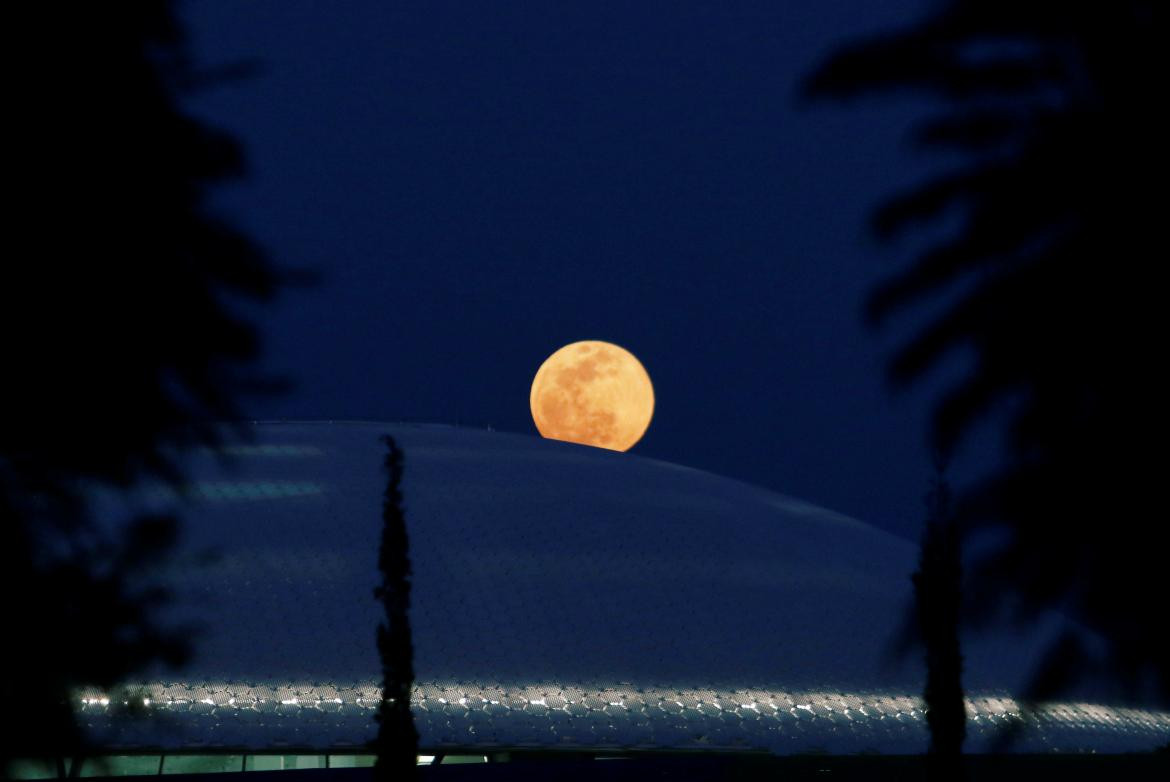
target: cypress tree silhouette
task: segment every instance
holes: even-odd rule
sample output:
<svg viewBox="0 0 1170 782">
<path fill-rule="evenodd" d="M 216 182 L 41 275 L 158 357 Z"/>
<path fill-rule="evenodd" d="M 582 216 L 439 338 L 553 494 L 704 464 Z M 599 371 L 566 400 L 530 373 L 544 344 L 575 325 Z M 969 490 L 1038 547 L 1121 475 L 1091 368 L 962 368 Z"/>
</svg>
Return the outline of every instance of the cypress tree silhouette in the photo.
<svg viewBox="0 0 1170 782">
<path fill-rule="evenodd" d="M 418 735 L 411 712 L 411 698 L 414 676 L 409 610 L 411 579 L 408 538 L 402 502 L 401 483 L 403 472 L 403 452 L 392 437 L 388 435 L 382 439 L 387 447 L 385 467 L 389 475 L 383 503 L 383 532 L 379 550 L 379 565 L 382 581 L 374 596 L 382 602 L 387 620 L 377 627 L 377 643 L 383 670 L 382 700 L 376 717 L 379 727 L 375 745 L 377 753 L 376 772 L 379 779 L 413 779 L 417 772 Z"/>
<path fill-rule="evenodd" d="M 919 636 L 925 649 L 927 676 L 923 694 L 930 737 L 928 768 L 930 779 L 957 780 L 963 777 L 961 761 L 962 746 L 966 733 L 966 712 L 962 683 L 962 658 L 959 635 L 962 571 L 961 566 L 959 533 L 952 517 L 951 491 L 945 475 L 947 459 L 936 451 L 934 477 L 926 497 L 927 517 L 922 536 L 919 570 L 912 575 L 915 592 Z"/>
<path fill-rule="evenodd" d="M 98 523 L 91 510 L 89 486 L 126 489 L 145 478 L 181 481 L 180 453 L 193 445 L 216 445 L 224 434 L 216 422 L 239 420 L 238 402 L 249 394 L 277 391 L 280 385 L 253 369 L 260 347 L 251 321 L 239 309 L 272 296 L 283 282 L 257 247 L 206 207 L 209 187 L 242 172 L 242 154 L 234 140 L 194 119 L 181 108 L 183 92 L 216 79 L 192 66 L 171 2 L 78 4 L 67 9 L 30 3 L 10 8 L 10 26 L 47 43 L 26 59 L 13 87 L 10 121 L 9 249 L 0 294 L 0 333 L 4 334 L 5 376 L 0 388 L 0 549 L 6 663 L 0 677 L 0 699 L 21 716 L 0 733 L 0 763 L 18 755 L 82 753 L 84 746 L 74 713 L 76 690 L 84 685 L 105 689 L 151 662 L 178 664 L 184 659 L 188 639 L 183 629 L 159 627 L 155 610 L 169 595 L 155 575 L 178 535 L 175 518 L 147 516 L 119 532 Z"/>
<path fill-rule="evenodd" d="M 955 516 L 965 532 L 1003 531 L 1002 545 L 970 567 L 967 619 L 980 624 L 1007 618 L 1028 623 L 1047 609 L 1058 609 L 1080 624 L 1055 642 L 1026 697 L 1048 696 L 1097 671 L 1121 688 L 1170 705 L 1170 644 L 1149 607 L 1166 603 L 1165 548 L 1151 514 L 1161 503 L 1157 464 L 1146 448 L 1165 439 L 1167 383 L 1155 357 L 1160 355 L 1162 287 L 1154 283 L 1150 252 L 1162 244 L 1158 199 L 1166 122 L 1155 113 L 1161 88 L 1156 63 L 1164 31 L 1150 0 L 1073 4 L 1044 0 L 948 0 L 908 29 L 849 45 L 825 61 L 805 83 L 807 96 L 842 98 L 885 91 L 918 90 L 935 97 L 942 111 L 920 123 L 913 140 L 923 148 L 958 153 L 960 165 L 886 202 L 874 215 L 874 231 L 890 239 L 934 220 L 953 219 L 959 228 L 873 292 L 867 314 L 875 324 L 920 302 L 943 299 L 944 311 L 896 353 L 890 371 L 895 383 L 913 382 L 953 353 L 974 357 L 969 374 L 938 401 L 933 426 L 935 443 L 948 452 L 982 419 L 997 421 L 1005 435 L 1006 455 L 1000 468 L 960 493 Z M 1100 642 L 1106 650 L 1093 659 L 1086 650 Z"/>
</svg>

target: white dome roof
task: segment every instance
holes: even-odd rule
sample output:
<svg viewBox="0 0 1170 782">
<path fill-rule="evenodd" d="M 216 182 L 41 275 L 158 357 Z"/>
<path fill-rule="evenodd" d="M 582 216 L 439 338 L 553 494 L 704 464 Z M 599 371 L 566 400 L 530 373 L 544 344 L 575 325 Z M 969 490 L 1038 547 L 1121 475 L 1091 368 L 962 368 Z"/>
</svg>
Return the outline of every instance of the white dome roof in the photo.
<svg viewBox="0 0 1170 782">
<path fill-rule="evenodd" d="M 83 711 L 93 739 L 109 747 L 239 747 L 248 749 L 360 747 L 374 736 L 380 672 L 374 633 L 383 611 L 373 595 L 384 483 L 382 434 L 391 434 L 405 450 L 404 494 L 414 576 L 411 613 L 416 675 L 413 712 L 424 748 L 605 748 L 919 752 L 928 740 L 919 695 L 924 677 L 917 659 L 891 661 L 890 646 L 906 619 L 916 546 L 849 518 L 745 484 L 672 464 L 531 437 L 435 426 L 356 424 L 265 424 L 254 427 L 254 442 L 192 459 L 182 511 L 186 562 L 175 577 L 179 595 L 169 618 L 197 624 L 195 660 L 186 668 L 142 683 L 146 714 L 133 718 L 109 705 L 110 694 L 90 693 Z M 1143 751 L 1170 739 L 1170 714 L 1071 702 L 1055 705 L 1029 720 L 1022 749 Z M 970 749 L 978 752 L 1018 710 L 1007 695 L 1028 670 L 1034 645 L 1016 641 L 965 647 Z M 152 507 L 175 505 L 174 492 L 155 488 L 137 501 Z"/>
</svg>

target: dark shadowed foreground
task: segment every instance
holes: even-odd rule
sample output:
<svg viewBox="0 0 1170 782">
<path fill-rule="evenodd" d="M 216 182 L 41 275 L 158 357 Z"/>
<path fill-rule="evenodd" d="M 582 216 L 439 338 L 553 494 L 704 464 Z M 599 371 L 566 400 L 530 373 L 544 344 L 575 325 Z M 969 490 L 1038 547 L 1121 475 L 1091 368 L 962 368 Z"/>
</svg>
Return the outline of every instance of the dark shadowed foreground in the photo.
<svg viewBox="0 0 1170 782">
<path fill-rule="evenodd" d="M 768 780 L 832 782 L 915 782 L 928 778 L 926 756 L 790 756 L 648 755 L 602 759 L 574 757 L 570 753 L 518 755 L 514 753 L 504 763 L 490 757 L 486 763 L 435 764 L 418 767 L 418 780 L 441 782 L 534 782 L 554 779 L 564 782 L 642 782 L 652 780 L 675 782 L 764 782 Z M 970 782 L 1032 782 L 1056 778 L 1062 782 L 1087 782 L 1112 778 L 1141 782 L 1164 779 L 1168 764 L 1167 758 L 1148 755 L 1057 755 L 985 755 L 963 758 L 966 778 Z M 373 768 L 248 773 L 249 782 L 364 782 L 376 780 Z M 222 774 L 167 776 L 175 782 L 222 782 Z"/>
</svg>

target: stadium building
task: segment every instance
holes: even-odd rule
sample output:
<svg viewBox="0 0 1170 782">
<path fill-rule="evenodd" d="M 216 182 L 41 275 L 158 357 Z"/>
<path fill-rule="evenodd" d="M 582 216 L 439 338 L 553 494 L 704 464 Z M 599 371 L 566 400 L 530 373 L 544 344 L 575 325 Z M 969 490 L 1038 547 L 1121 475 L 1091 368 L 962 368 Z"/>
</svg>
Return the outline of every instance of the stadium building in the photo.
<svg viewBox="0 0 1170 782">
<path fill-rule="evenodd" d="M 421 763 L 487 763 L 535 757 L 586 759 L 701 756 L 860 757 L 914 755 L 927 748 L 920 653 L 897 653 L 910 604 L 916 545 L 850 518 L 752 486 L 678 465 L 531 437 L 437 426 L 322 424 L 258 424 L 249 443 L 193 456 L 186 486 L 145 489 L 132 499 L 134 509 L 180 509 L 186 555 L 172 576 L 177 595 L 166 620 L 193 627 L 196 657 L 183 671 L 152 674 L 116 693 L 83 692 L 81 714 L 88 737 L 104 752 L 82 774 L 141 774 L 369 766 L 381 670 L 374 637 L 383 609 L 374 596 L 385 475 L 382 435 L 391 434 L 405 450 L 404 495 L 414 577 L 411 614 L 416 680 L 412 709 L 421 740 Z M 1012 750 L 1023 753 L 1145 753 L 1170 741 L 1170 715 L 1116 700 L 1080 696 L 1025 714 L 1011 696 L 1035 666 L 1048 627 L 1028 635 L 971 641 L 964 646 L 969 752 L 989 751 L 1007 725 L 1020 728 Z M 18 770 L 25 777 L 56 775 L 61 765 L 33 759 Z"/>
</svg>

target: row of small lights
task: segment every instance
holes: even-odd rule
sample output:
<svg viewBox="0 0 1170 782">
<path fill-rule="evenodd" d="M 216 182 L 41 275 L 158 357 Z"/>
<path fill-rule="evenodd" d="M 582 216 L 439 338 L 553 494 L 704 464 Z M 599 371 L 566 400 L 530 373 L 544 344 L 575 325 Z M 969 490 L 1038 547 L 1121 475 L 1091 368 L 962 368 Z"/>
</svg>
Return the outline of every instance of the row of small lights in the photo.
<svg viewBox="0 0 1170 782">
<path fill-rule="evenodd" d="M 244 708 L 275 702 L 288 706 L 320 706 L 324 704 L 342 705 L 347 701 L 341 698 L 302 699 L 295 697 L 284 699 L 252 699 L 241 702 L 234 696 L 219 704 L 211 698 L 193 699 L 167 699 L 161 702 L 144 696 L 141 701 L 142 706 L 179 706 L 196 703 Z M 1094 704 L 1057 703 L 1047 706 L 1044 711 L 1061 714 L 1083 711 L 1098 719 L 1119 720 L 1123 715 Z M 991 713 L 982 715 L 977 712 L 973 717 L 990 716 L 1019 718 L 1023 715 L 1014 702 L 1007 699 L 995 698 L 984 700 L 982 706 L 991 708 Z M 778 704 L 770 701 L 765 704 L 760 702 L 738 703 L 738 707 L 762 713 L 761 707 L 766 706 L 776 713 L 798 709 L 813 714 L 813 703 Z M 79 702 L 85 706 L 107 706 L 112 702 L 108 696 L 80 697 Z M 872 716 L 865 705 L 852 705 L 841 702 L 842 710 L 853 710 L 867 717 Z M 381 699 L 357 697 L 351 702 L 359 706 L 376 705 Z M 550 708 L 546 698 L 525 699 L 526 704 Z M 720 710 L 725 709 L 719 701 L 700 701 L 695 702 L 696 707 L 711 706 Z M 499 699 L 478 698 L 479 705 L 502 705 Z M 679 699 L 664 699 L 660 703 L 670 703 L 681 709 L 689 707 Z M 605 701 L 608 706 L 629 708 L 624 700 Z M 1131 717 L 1154 716 L 1138 710 L 1125 709 Z M 462 697 L 455 702 L 462 706 L 472 703 L 473 699 Z M 919 714 L 920 710 L 912 707 L 905 711 L 899 709 L 897 713 Z M 566 699 L 565 706 L 583 704 L 581 700 Z M 434 699 L 444 705 L 453 703 L 444 697 Z M 122 704 L 129 707 L 131 700 L 123 700 Z"/>
<path fill-rule="evenodd" d="M 199 703 L 211 706 L 229 706 L 235 708 L 249 708 L 262 704 L 278 702 L 282 706 L 308 706 L 319 707 L 324 704 L 342 705 L 346 702 L 341 698 L 305 700 L 295 697 L 281 700 L 255 699 L 241 703 L 233 696 L 224 703 L 217 703 L 212 698 L 194 699 L 169 699 L 157 702 L 145 696 L 141 701 L 143 707 L 157 706 L 168 707 Z M 1078 710 L 1085 711 L 1098 719 L 1113 723 L 1123 722 L 1123 715 L 1091 704 L 1053 704 L 1044 711 L 1067 715 Z M 984 705 L 997 709 L 989 713 L 973 715 L 973 721 L 1001 719 L 1021 719 L 1023 715 L 1014 703 L 1005 699 L 996 698 L 984 700 Z M 766 705 L 777 715 L 784 711 L 795 714 L 796 708 L 813 715 L 813 705 L 809 703 L 793 704 L 792 708 L 769 701 Z M 111 701 L 108 696 L 79 698 L 80 703 L 89 707 L 108 707 Z M 1128 715 L 1149 727 L 1162 722 L 1153 715 L 1139 711 Z M 365 708 L 374 708 L 380 699 L 358 697 L 351 702 Z M 852 706 L 842 703 L 845 710 L 852 709 L 867 717 L 872 716 L 864 705 Z M 761 713 L 761 702 L 739 703 L 739 707 Z M 545 698 L 525 699 L 527 704 L 549 708 Z M 697 701 L 696 706 L 710 705 L 722 711 L 724 707 L 717 701 Z M 501 700 L 479 698 L 480 705 L 501 705 Z M 682 710 L 688 706 L 676 698 L 661 702 L 672 703 Z M 916 716 L 924 712 L 911 708 L 906 711 L 898 710 L 898 715 L 907 714 Z M 623 700 L 607 701 L 608 706 L 628 708 Z M 456 701 L 461 707 L 470 704 L 473 700 L 463 696 Z M 566 707 L 584 702 L 566 699 Z M 440 697 L 435 700 L 445 705 L 452 702 Z M 122 700 L 123 706 L 130 706 L 131 700 Z"/>
<path fill-rule="evenodd" d="M 233 696 L 225 703 L 216 703 L 213 699 L 209 698 L 191 700 L 181 699 L 169 699 L 159 704 L 168 706 L 201 703 L 212 706 L 221 705 L 237 706 L 237 699 Z M 79 701 L 85 706 L 108 706 L 110 702 L 109 697 L 98 697 L 86 698 L 82 697 Z M 319 705 L 325 703 L 341 704 L 345 702 L 340 698 L 332 699 L 317 699 L 313 701 L 303 701 L 307 704 Z M 278 702 L 283 705 L 299 705 L 303 702 L 296 697 L 289 699 L 283 699 Z M 267 703 L 271 701 L 264 699 L 249 700 L 241 707 L 246 708 L 251 705 Z M 142 698 L 142 706 L 151 706 L 153 701 L 149 698 Z M 361 704 L 371 699 L 356 698 L 354 703 Z M 123 705 L 130 706 L 130 700 L 122 700 Z M 388 700 L 393 703 L 393 698 Z"/>
<path fill-rule="evenodd" d="M 190 700 L 182 699 L 169 699 L 164 702 L 166 706 L 200 703 L 211 706 L 224 705 L 237 706 L 237 698 L 231 697 L 225 704 L 216 702 L 210 698 Z M 111 701 L 108 697 L 80 698 L 82 704 L 88 706 L 108 706 Z M 343 704 L 343 698 L 304 700 L 305 705 L 319 706 L 326 703 Z M 750 709 L 760 714 L 760 703 L 738 703 L 740 708 Z M 279 700 L 280 705 L 301 705 L 302 701 L 297 697 Z M 548 708 L 546 698 L 525 700 L 530 705 L 538 705 Z M 247 708 L 254 705 L 272 702 L 265 699 L 248 700 L 242 707 Z M 723 711 L 723 706 L 717 701 L 706 703 L 698 700 L 696 704 L 699 708 L 707 704 Z M 767 706 L 777 713 L 781 711 L 793 711 L 770 701 Z M 812 704 L 794 704 L 794 708 L 813 713 Z M 500 705 L 502 701 L 481 698 L 479 702 L 483 705 Z M 364 699 L 359 697 L 354 700 L 354 704 L 363 705 L 367 702 L 377 702 L 377 699 Z M 607 702 L 609 706 L 628 708 L 623 700 Z M 675 699 L 668 701 L 683 709 L 687 708 L 686 704 Z M 463 696 L 456 703 L 465 706 L 471 701 Z M 153 701 L 149 698 L 142 698 L 142 706 L 151 706 Z M 869 716 L 863 705 L 855 709 L 864 715 Z M 1003 715 L 1019 716 L 1016 712 L 1004 711 Z M 451 702 L 443 698 L 437 698 L 439 702 L 446 705 Z M 566 705 L 576 705 L 578 701 L 566 700 Z M 130 700 L 123 700 L 123 705 L 130 706 Z M 910 709 L 909 714 L 919 713 L 914 709 Z"/>
</svg>

